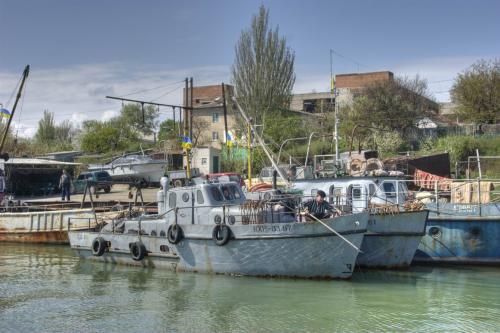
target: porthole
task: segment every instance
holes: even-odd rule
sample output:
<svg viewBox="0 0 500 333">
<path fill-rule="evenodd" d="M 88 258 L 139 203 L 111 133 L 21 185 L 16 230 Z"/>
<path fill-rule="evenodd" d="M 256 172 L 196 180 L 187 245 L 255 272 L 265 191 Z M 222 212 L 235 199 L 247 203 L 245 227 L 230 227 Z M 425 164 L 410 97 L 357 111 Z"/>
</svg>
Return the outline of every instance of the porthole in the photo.
<svg viewBox="0 0 500 333">
<path fill-rule="evenodd" d="M 166 245 L 160 245 L 160 250 L 161 252 L 168 253 L 169 251 L 169 247 Z"/>
<path fill-rule="evenodd" d="M 153 236 L 157 236 L 157 232 L 154 230 L 152 231 L 151 231 L 150 235 Z"/>
<path fill-rule="evenodd" d="M 182 199 L 184 202 L 188 202 L 189 198 L 189 194 L 187 193 L 183 193 L 182 198 Z"/>
<path fill-rule="evenodd" d="M 165 237 L 166 236 L 166 232 L 163 230 L 161 230 L 159 235 L 161 236 L 159 237 Z"/>
<path fill-rule="evenodd" d="M 228 223 L 231 225 L 234 225 L 235 223 L 235 217 L 233 216 L 228 216 L 227 221 L 228 219 Z"/>
<path fill-rule="evenodd" d="M 429 236 L 433 237 L 434 238 L 438 238 L 440 236 L 441 232 L 440 228 L 435 226 L 431 227 L 430 227 L 428 231 Z"/>
</svg>

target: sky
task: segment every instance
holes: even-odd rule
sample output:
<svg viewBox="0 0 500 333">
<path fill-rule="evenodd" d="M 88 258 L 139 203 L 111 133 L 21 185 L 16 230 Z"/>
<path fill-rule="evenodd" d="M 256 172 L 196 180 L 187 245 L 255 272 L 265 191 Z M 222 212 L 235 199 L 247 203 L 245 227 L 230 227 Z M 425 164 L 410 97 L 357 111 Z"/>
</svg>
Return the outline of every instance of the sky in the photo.
<svg viewBox="0 0 500 333">
<path fill-rule="evenodd" d="M 333 52 L 333 73 L 345 73 L 389 70 L 398 76 L 420 76 L 428 81 L 429 90 L 437 101 L 449 101 L 449 90 L 457 74 L 479 59 L 500 58 L 500 1 L 422 0 L 325 1 L 275 0 L 265 1 L 203 0 L 166 1 L 152 0 L 133 1 L 91 0 L 0 0 L 0 104 L 11 109 L 13 102 L 12 93 L 26 64 L 30 64 L 31 70 L 23 98 L 12 123 L 19 136 L 29 137 L 35 133 L 37 124 L 45 109 L 54 113 L 57 122 L 70 118 L 76 127 L 83 121 L 90 119 L 106 120 L 118 114 L 121 107 L 121 102 L 105 99 L 106 94 L 176 105 L 182 104 L 182 79 L 193 76 L 195 85 L 230 83 L 230 71 L 234 58 L 234 49 L 242 30 L 249 27 L 252 16 L 262 4 L 270 10 L 270 24 L 277 27 L 295 53 L 296 80 L 294 93 L 329 91 L 330 48 Z M 172 110 L 161 108 L 162 117 L 168 117 Z"/>
</svg>

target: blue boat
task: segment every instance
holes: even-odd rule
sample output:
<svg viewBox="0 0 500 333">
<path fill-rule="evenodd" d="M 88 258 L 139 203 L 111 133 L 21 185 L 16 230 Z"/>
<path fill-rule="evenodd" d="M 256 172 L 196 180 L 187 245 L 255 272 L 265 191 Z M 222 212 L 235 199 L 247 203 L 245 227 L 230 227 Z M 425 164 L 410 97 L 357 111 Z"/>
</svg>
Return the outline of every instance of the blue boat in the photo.
<svg viewBox="0 0 500 333">
<path fill-rule="evenodd" d="M 484 265 L 500 265 L 500 203 L 469 204 L 447 203 L 429 203 L 425 205 L 429 210 L 426 232 L 415 255 L 414 262 L 421 263 L 479 264 Z"/>
</svg>

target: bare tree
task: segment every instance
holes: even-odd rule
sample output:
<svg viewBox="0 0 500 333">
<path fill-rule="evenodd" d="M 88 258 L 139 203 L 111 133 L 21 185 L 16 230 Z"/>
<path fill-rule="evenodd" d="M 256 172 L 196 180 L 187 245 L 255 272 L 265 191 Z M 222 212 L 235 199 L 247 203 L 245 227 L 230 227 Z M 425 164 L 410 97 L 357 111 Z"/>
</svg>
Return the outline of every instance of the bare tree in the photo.
<svg viewBox="0 0 500 333">
<path fill-rule="evenodd" d="M 287 46 L 285 38 L 279 36 L 278 26 L 273 31 L 269 26 L 269 13 L 264 6 L 260 6 L 258 15 L 253 15 L 251 26 L 248 30 L 243 30 L 235 49 L 236 53 L 235 59 L 232 69 L 232 82 L 236 90 L 239 102 L 249 115 L 257 123 L 265 125 L 266 116 L 269 112 L 288 108 L 295 79 L 294 68 L 295 53 Z"/>
</svg>

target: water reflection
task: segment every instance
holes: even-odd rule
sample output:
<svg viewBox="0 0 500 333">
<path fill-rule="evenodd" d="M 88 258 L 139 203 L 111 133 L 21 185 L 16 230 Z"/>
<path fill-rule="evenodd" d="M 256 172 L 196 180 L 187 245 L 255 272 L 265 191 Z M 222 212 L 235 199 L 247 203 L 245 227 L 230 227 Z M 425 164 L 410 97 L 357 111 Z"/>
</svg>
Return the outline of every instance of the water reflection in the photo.
<svg viewBox="0 0 500 333">
<path fill-rule="evenodd" d="M 433 330 L 497 330 L 496 318 L 500 317 L 500 302 L 496 296 L 500 294 L 500 270 L 492 268 L 441 268 L 419 267 L 406 271 L 357 271 L 351 281 L 318 281 L 218 276 L 184 273 L 175 274 L 165 270 L 132 267 L 79 260 L 69 248 L 61 246 L 26 246 L 1 244 L 0 249 L 0 331 L 121 331 L 225 332 L 240 331 L 256 332 L 283 331 L 308 332 L 396 330 L 426 331 Z"/>
</svg>

